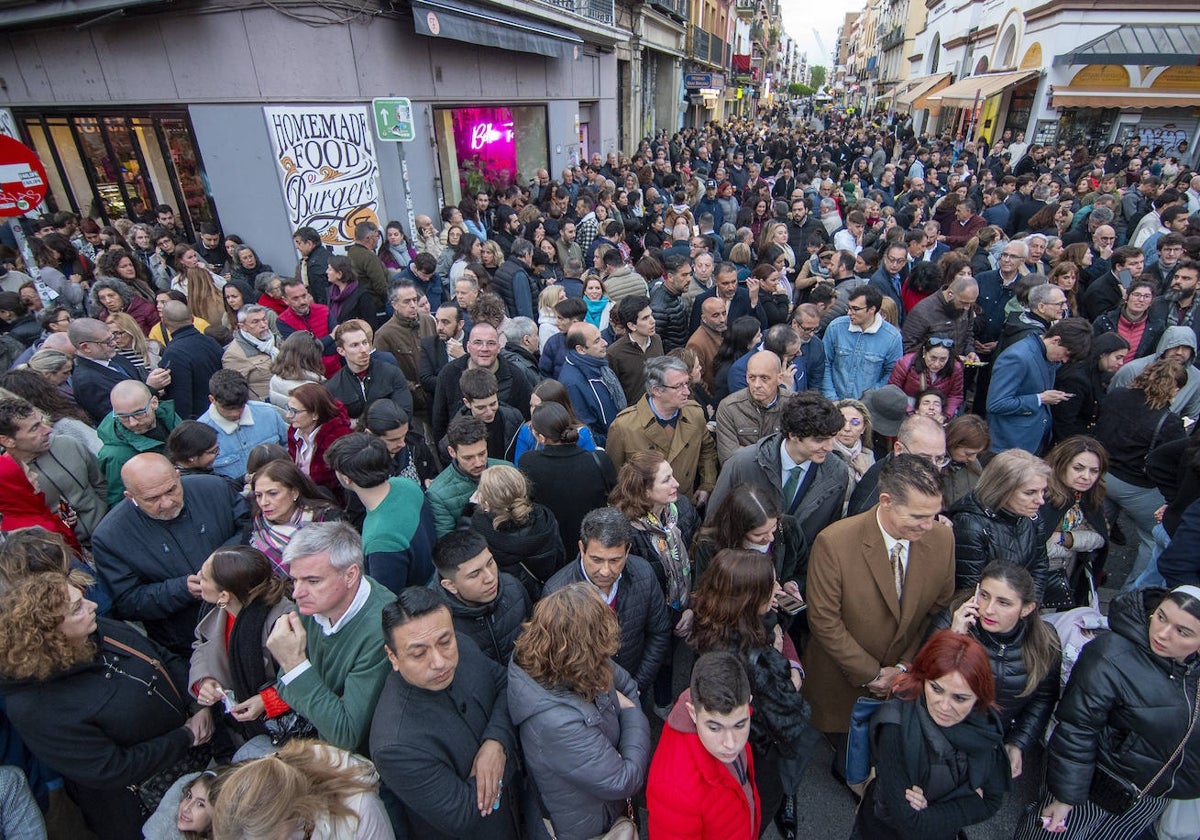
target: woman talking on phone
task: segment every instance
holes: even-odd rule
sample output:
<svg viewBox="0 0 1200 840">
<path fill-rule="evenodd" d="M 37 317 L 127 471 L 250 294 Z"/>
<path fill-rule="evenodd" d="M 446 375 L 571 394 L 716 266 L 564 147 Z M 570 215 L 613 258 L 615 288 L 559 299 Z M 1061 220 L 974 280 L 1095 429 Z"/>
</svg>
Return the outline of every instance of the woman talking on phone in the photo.
<svg viewBox="0 0 1200 840">
<path fill-rule="evenodd" d="M 1042 736 L 1057 701 L 1062 651 L 1055 631 L 1039 617 L 1032 576 L 1027 569 L 1012 562 L 995 561 L 986 566 L 976 588 L 960 594 L 947 610 L 933 620 L 931 630 L 948 628 L 957 633 L 969 635 L 981 643 L 988 655 L 996 685 L 996 703 L 1005 732 L 1004 745 L 1014 778 L 1021 775 L 1024 757 Z"/>
<path fill-rule="evenodd" d="M 1158 819 L 1171 801 L 1200 798 L 1200 699 L 1197 694 L 1200 683 L 1200 587 L 1182 586 L 1173 590 L 1143 589 L 1120 593 L 1110 604 L 1109 629 L 1083 648 L 1055 714 L 1059 722 L 1049 743 L 1045 793 L 1040 804 L 1017 830 L 1017 840 L 1047 838 L 1047 832 L 1069 839 L 1134 840 Z"/>
</svg>

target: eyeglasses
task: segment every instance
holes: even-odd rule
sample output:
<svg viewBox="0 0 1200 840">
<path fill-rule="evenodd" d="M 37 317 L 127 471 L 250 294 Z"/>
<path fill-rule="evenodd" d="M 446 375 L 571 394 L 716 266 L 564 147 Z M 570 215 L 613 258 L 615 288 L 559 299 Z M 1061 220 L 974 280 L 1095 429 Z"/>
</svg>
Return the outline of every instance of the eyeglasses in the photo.
<svg viewBox="0 0 1200 840">
<path fill-rule="evenodd" d="M 100 345 L 116 346 L 116 337 L 114 334 L 110 333 L 106 338 L 97 340 L 98 339 L 89 340 L 81 343 L 88 343 Z"/>
<path fill-rule="evenodd" d="M 867 311 L 871 307 L 867 306 L 862 306 L 848 305 L 847 311 L 851 313 L 858 313 Z"/>
<path fill-rule="evenodd" d="M 1006 252 L 1002 252 L 1000 256 L 1001 259 L 1007 258 L 1010 259 L 1023 259 L 1025 255 L 1014 253 Z"/>
<path fill-rule="evenodd" d="M 499 341 L 472 340 L 468 342 L 469 346 L 480 348 L 499 348 Z"/>
<path fill-rule="evenodd" d="M 690 386 L 688 382 L 685 381 L 675 385 L 667 385 L 664 383 L 661 387 L 668 390 L 673 390 L 677 392 L 685 392 L 690 390 Z"/>
<path fill-rule="evenodd" d="M 1128 295 L 1129 298 L 1146 299 L 1153 299 L 1153 293 L 1146 291 L 1144 292 L 1133 292 Z"/>
<path fill-rule="evenodd" d="M 926 342 L 933 348 L 939 347 L 947 349 L 951 349 L 954 347 L 955 343 L 954 339 L 943 337 L 930 337 Z"/>
<path fill-rule="evenodd" d="M 130 412 L 118 412 L 114 411 L 114 417 L 118 419 L 130 419 L 144 416 L 151 411 L 151 406 L 155 399 L 152 395 L 147 403 L 140 409 Z"/>
<path fill-rule="evenodd" d="M 907 446 L 901 442 L 897 442 L 897 445 L 901 447 L 906 453 L 925 458 L 931 462 L 939 470 L 943 468 L 950 462 L 950 458 L 948 454 L 944 452 L 939 455 L 932 455 L 924 453 L 920 453 L 912 452 Z"/>
<path fill-rule="evenodd" d="M 285 416 L 290 418 L 295 416 L 301 413 L 305 413 L 309 410 L 305 408 L 297 408 L 289 406 L 284 410 Z"/>
</svg>

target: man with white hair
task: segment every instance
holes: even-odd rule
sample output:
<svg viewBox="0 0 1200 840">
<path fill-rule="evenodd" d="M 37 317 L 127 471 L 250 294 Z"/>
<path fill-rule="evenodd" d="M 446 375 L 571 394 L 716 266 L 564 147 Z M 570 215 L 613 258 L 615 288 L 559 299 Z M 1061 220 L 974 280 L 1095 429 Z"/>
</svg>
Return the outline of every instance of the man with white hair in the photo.
<svg viewBox="0 0 1200 840">
<path fill-rule="evenodd" d="M 271 628 L 266 647 L 281 667 L 275 688 L 280 698 L 316 727 L 319 739 L 345 750 L 366 754 L 372 716 L 389 670 L 381 624 L 382 610 L 395 599 L 391 592 L 364 575 L 362 543 L 357 532 L 344 522 L 312 523 L 294 533 L 282 557 L 294 582 L 293 596 L 298 612 L 284 613 Z M 234 707 L 233 716 L 240 720 L 255 720 L 263 713 L 258 695 Z"/>
</svg>

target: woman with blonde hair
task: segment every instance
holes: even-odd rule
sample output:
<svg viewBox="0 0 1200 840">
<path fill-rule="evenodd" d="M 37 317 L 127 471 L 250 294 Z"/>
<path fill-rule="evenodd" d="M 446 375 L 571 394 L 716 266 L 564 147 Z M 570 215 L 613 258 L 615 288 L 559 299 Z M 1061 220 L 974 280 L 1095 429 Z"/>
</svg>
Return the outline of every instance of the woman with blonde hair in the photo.
<svg viewBox="0 0 1200 840">
<path fill-rule="evenodd" d="M 992 560 L 1006 560 L 1025 567 L 1033 577 L 1038 601 L 1042 600 L 1048 574 L 1048 556 L 1038 517 L 1051 472 L 1045 462 L 1025 450 L 1010 449 L 995 455 L 984 469 L 974 490 L 948 510 L 955 536 L 956 590 L 971 589 L 977 584 L 984 566 Z"/>
<path fill-rule="evenodd" d="M 834 438 L 834 453 L 842 457 L 850 467 L 849 480 L 851 493 L 864 474 L 876 463 L 873 451 L 873 435 L 870 412 L 860 400 L 845 398 L 834 403 L 841 411 L 845 422 L 842 429 Z"/>
<path fill-rule="evenodd" d="M 149 371 L 157 366 L 161 350 L 152 346 L 139 324 L 127 313 L 112 313 L 106 321 L 112 329 L 117 346 L 117 353 L 143 371 Z"/>
<path fill-rule="evenodd" d="M 565 563 L 565 551 L 556 518 L 549 508 L 531 500 L 528 482 L 523 474 L 512 466 L 502 464 L 486 468 L 479 480 L 478 488 L 472 498 L 476 504 L 471 527 L 486 540 L 500 570 L 518 578 L 535 599 L 548 579 Z"/>
<path fill-rule="evenodd" d="M 219 324 L 225 312 L 225 301 L 221 290 L 215 282 L 212 272 L 202 266 L 195 265 L 191 267 L 181 267 L 180 283 L 175 285 L 182 285 L 186 296 L 189 309 L 194 316 L 203 320 L 210 324 Z M 190 248 L 186 253 L 195 253 Z M 225 285 L 222 278 L 221 288 Z"/>
<path fill-rule="evenodd" d="M 28 369 L 39 375 L 55 388 L 64 384 L 70 377 L 73 371 L 73 359 L 61 351 L 50 348 L 44 348 L 35 352 L 30 358 L 26 365 Z"/>
<path fill-rule="evenodd" d="M 538 317 L 539 351 L 544 351 L 547 342 L 555 335 L 560 333 L 558 322 L 559 317 L 554 307 L 560 302 L 567 299 L 566 292 L 561 285 L 553 284 L 546 287 L 538 296 Z"/>
<path fill-rule="evenodd" d="M 621 645 L 621 632 L 615 614 L 593 584 L 579 581 L 547 595 L 537 603 L 522 635 L 518 638 L 508 672 L 508 706 L 521 741 L 529 783 L 535 788 L 557 840 L 585 840 L 607 833 L 624 814 L 629 800 L 643 788 L 650 757 L 650 727 L 638 704 L 637 686 L 632 676 L 611 660 Z"/>
<path fill-rule="evenodd" d="M 393 840 L 395 836 L 379 793 L 379 777 L 373 765 L 365 759 L 318 741 L 291 740 L 277 753 L 242 764 L 219 778 L 209 796 L 215 801 L 212 810 L 212 832 L 214 840 L 276 840 L 280 838 L 303 837 L 312 840 Z"/>
</svg>

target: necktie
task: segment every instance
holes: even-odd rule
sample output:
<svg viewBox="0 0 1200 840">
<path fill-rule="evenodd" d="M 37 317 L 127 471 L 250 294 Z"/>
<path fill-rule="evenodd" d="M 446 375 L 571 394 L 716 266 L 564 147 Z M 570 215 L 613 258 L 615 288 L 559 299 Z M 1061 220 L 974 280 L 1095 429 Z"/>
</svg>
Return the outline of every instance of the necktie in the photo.
<svg viewBox="0 0 1200 840">
<path fill-rule="evenodd" d="M 800 466 L 795 466 L 790 469 L 788 479 L 783 490 L 785 508 L 790 508 L 801 482 L 804 472 Z"/>
<path fill-rule="evenodd" d="M 889 555 L 898 602 L 902 595 L 904 571 L 902 560 L 903 547 L 900 543 L 896 543 L 891 550 Z"/>
</svg>

